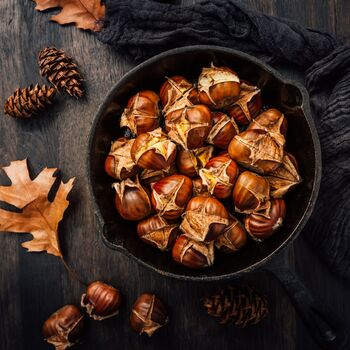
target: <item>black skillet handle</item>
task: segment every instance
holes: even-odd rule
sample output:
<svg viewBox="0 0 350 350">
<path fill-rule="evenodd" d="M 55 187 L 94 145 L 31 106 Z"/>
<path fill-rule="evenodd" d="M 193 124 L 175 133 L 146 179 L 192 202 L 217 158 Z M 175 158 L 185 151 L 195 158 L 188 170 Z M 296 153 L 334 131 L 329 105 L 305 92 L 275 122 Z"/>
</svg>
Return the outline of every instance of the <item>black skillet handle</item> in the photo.
<svg viewBox="0 0 350 350">
<path fill-rule="evenodd" d="M 310 292 L 295 274 L 287 267 L 274 264 L 265 267 L 265 269 L 272 273 L 281 283 L 283 285 L 291 299 L 299 315 L 303 320 L 310 334 L 314 340 L 322 349 L 329 350 L 343 350 L 350 349 L 350 346 L 347 332 L 342 328 L 329 311 L 325 309 L 325 305 L 317 301 Z"/>
</svg>

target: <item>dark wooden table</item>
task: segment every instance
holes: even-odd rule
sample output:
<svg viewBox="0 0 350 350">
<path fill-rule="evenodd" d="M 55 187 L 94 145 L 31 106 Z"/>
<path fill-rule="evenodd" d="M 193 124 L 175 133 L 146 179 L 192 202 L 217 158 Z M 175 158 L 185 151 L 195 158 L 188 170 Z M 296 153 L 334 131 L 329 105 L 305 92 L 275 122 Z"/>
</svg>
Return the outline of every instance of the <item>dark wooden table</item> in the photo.
<svg viewBox="0 0 350 350">
<path fill-rule="evenodd" d="M 14 120 L 2 114 L 0 120 L 0 142 L 1 158 L 0 165 L 7 165 L 13 160 L 28 157 L 31 169 L 35 175 L 45 166 L 61 168 L 64 179 L 76 176 L 75 188 L 71 194 L 71 205 L 60 227 L 60 238 L 65 256 L 70 265 L 87 281 L 100 279 L 111 283 L 120 288 L 125 297 L 120 316 L 103 322 L 88 322 L 84 341 L 76 349 L 201 349 L 308 350 L 317 349 L 304 327 L 284 291 L 273 277 L 263 272 L 246 277 L 244 281 L 255 285 L 270 300 L 270 315 L 259 325 L 242 330 L 219 326 L 201 310 L 200 297 L 219 286 L 212 284 L 197 284 L 164 278 L 138 265 L 121 254 L 110 250 L 103 244 L 98 233 L 92 205 L 87 186 L 85 163 L 88 137 L 91 125 L 98 106 L 114 83 L 131 68 L 124 58 L 108 47 L 101 44 L 94 36 L 71 27 L 64 27 L 48 22 L 48 14 L 36 13 L 32 1 L 2 0 L 0 4 L 0 100 L 4 101 L 17 87 L 44 81 L 39 76 L 37 64 L 37 52 L 48 44 L 62 47 L 77 60 L 86 79 L 87 97 L 78 101 L 63 97 L 46 115 L 34 120 Z M 70 276 L 57 258 L 43 254 L 28 254 L 19 244 L 30 237 L 10 234 L 0 234 L 1 255 L 0 282 L 0 348 L 6 350 L 37 349 L 48 349 L 41 336 L 41 325 L 51 312 L 68 303 L 78 303 L 85 287 Z M 335 33 L 349 39 L 350 2 L 346 0 L 239 0 L 247 6 L 271 14 L 292 18 L 306 26 Z M 290 250 L 291 262 L 307 286 L 319 297 L 343 320 L 344 326 L 350 329 L 350 308 L 349 291 L 346 285 L 333 276 L 312 249 L 305 244 L 302 235 Z M 168 303 L 171 314 L 170 324 L 152 338 L 138 337 L 129 330 L 128 317 L 132 303 L 140 293 L 146 291 L 156 292 Z"/>
</svg>

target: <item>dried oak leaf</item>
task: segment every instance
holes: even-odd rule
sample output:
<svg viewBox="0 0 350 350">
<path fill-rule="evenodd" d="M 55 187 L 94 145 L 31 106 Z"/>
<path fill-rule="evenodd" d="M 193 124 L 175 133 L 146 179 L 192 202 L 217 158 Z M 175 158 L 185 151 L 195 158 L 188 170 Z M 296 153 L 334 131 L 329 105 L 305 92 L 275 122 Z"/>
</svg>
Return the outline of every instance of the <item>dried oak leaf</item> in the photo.
<svg viewBox="0 0 350 350">
<path fill-rule="evenodd" d="M 32 0 L 37 4 L 35 9 L 39 11 L 56 8 L 62 8 L 61 12 L 55 15 L 51 16 L 50 20 L 61 24 L 69 24 L 74 23 L 78 28 L 97 32 L 102 29 L 102 20 L 105 14 L 105 5 L 101 5 L 101 0 Z"/>
<path fill-rule="evenodd" d="M 11 186 L 0 186 L 0 200 L 21 209 L 21 212 L 10 211 L 0 208 L 0 232 L 32 233 L 33 240 L 22 243 L 22 246 L 32 252 L 46 251 L 48 253 L 62 258 L 58 237 L 58 224 L 62 220 L 64 213 L 70 203 L 66 198 L 73 186 L 74 177 L 66 183 L 60 182 L 59 186 L 54 199 L 51 203 L 48 199 L 48 195 L 56 179 L 54 175 L 57 170 L 56 168 L 46 168 L 33 180 L 30 179 L 26 160 L 14 161 L 8 166 L 2 168 L 12 182 Z"/>
</svg>

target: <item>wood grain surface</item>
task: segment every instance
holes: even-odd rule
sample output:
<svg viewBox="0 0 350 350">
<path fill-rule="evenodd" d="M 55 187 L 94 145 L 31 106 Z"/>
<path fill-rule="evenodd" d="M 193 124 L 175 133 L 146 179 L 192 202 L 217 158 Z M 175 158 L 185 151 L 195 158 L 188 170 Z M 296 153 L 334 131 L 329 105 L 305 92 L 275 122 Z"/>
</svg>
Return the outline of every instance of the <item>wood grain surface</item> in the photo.
<svg viewBox="0 0 350 350">
<path fill-rule="evenodd" d="M 89 132 L 97 109 L 108 91 L 122 75 L 131 68 L 124 58 L 112 49 L 98 42 L 94 35 L 78 30 L 71 26 L 63 27 L 48 21 L 50 14 L 36 12 L 32 1 L 0 0 L 0 100 L 4 101 L 17 87 L 44 81 L 39 75 L 37 63 L 37 53 L 43 46 L 52 45 L 64 49 L 77 61 L 86 80 L 86 97 L 78 100 L 61 95 L 59 101 L 48 112 L 33 120 L 15 120 L 1 113 L 0 120 L 0 166 L 8 165 L 11 160 L 28 158 L 32 175 L 36 174 L 45 166 L 60 168 L 64 179 L 76 176 L 75 186 L 70 196 L 71 204 L 60 227 L 60 238 L 64 254 L 69 264 L 86 281 L 102 280 L 113 284 L 123 292 L 124 302 L 119 316 L 102 322 L 88 321 L 83 341 L 75 349 L 177 349 L 313 350 L 318 348 L 311 339 L 281 286 L 268 274 L 261 272 L 247 276 L 242 282 L 250 283 L 267 296 L 270 307 L 269 316 L 259 325 L 242 330 L 229 326 L 223 327 L 207 316 L 201 308 L 200 297 L 220 287 L 215 284 L 191 283 L 164 278 L 138 265 L 121 254 L 110 250 L 103 244 L 97 232 L 97 224 L 87 186 L 85 164 Z M 51 348 L 42 341 L 41 325 L 50 314 L 58 308 L 68 303 L 78 304 L 85 286 L 70 276 L 57 258 L 43 254 L 28 254 L 19 244 L 30 237 L 25 235 L 0 234 L 0 350 L 37 350 Z M 349 41 L 350 5 L 349 0 L 239 0 L 244 6 L 271 14 L 292 18 L 306 26 L 336 33 Z M 344 323 L 350 330 L 350 303 L 348 286 L 334 277 L 313 250 L 306 244 L 301 236 L 290 250 L 290 260 L 303 281 Z M 152 338 L 140 337 L 130 332 L 128 321 L 131 305 L 139 294 L 147 291 L 157 293 L 168 304 L 171 322 Z M 2 184 L 9 182 L 2 173 L 0 179 Z"/>
</svg>

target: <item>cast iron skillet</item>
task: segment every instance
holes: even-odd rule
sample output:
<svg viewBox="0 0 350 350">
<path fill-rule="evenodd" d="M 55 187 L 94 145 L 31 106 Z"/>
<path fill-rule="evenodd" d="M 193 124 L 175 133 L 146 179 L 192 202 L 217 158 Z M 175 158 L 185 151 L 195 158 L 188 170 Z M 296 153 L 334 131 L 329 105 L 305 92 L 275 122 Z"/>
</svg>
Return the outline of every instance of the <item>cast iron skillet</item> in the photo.
<svg viewBox="0 0 350 350">
<path fill-rule="evenodd" d="M 296 238 L 311 215 L 318 193 L 321 177 L 321 154 L 319 140 L 309 107 L 309 99 L 305 88 L 297 83 L 286 80 L 276 71 L 256 58 L 231 49 L 213 46 L 190 46 L 165 52 L 140 64 L 125 75 L 110 91 L 97 113 L 90 135 L 88 155 L 88 173 L 89 183 L 96 206 L 96 214 L 102 228 L 102 238 L 108 247 L 121 251 L 131 258 L 163 275 L 185 280 L 200 281 L 227 280 L 249 272 L 267 263 L 273 256 Z M 227 66 L 233 68 L 241 78 L 261 87 L 263 104 L 282 110 L 288 121 L 288 131 L 287 140 L 288 150 L 297 158 L 303 182 L 286 196 L 287 213 L 285 221 L 279 232 L 263 243 L 257 243 L 250 241 L 244 249 L 233 255 L 217 255 L 214 266 L 200 270 L 191 270 L 173 262 L 170 254 L 164 254 L 146 245 L 137 237 L 135 224 L 122 220 L 113 206 L 114 195 L 111 185 L 113 181 L 104 171 L 104 162 L 109 150 L 111 141 L 120 136 L 119 118 L 130 97 L 142 89 L 158 91 L 166 76 L 181 75 L 194 80 L 200 74 L 201 68 L 209 66 L 212 62 L 217 66 Z M 307 293 L 302 284 L 293 276 L 279 273 L 281 278 L 297 305 L 316 340 L 328 349 L 338 349 L 343 339 L 337 334 L 328 317 L 324 317 L 315 309 L 315 302 L 309 294 L 300 299 L 300 292 Z M 282 271 L 274 269 L 275 274 Z"/>
</svg>

